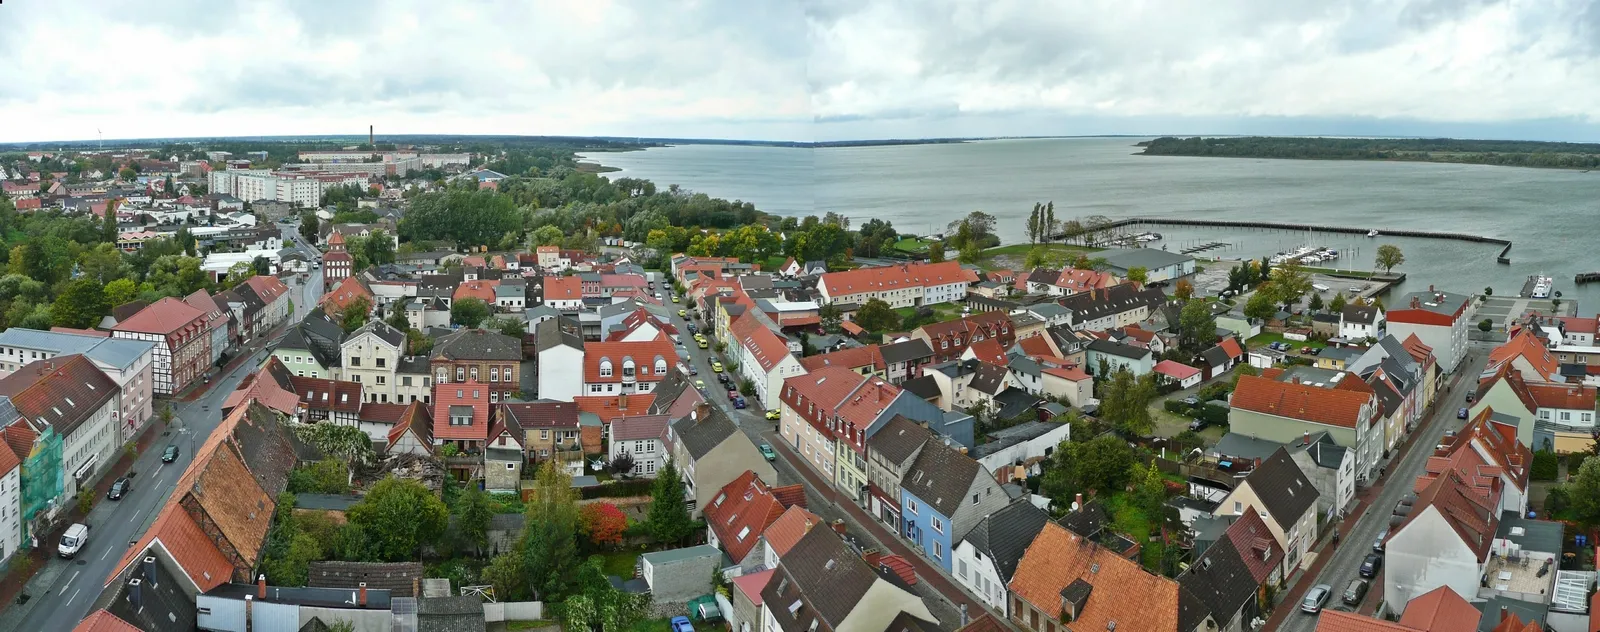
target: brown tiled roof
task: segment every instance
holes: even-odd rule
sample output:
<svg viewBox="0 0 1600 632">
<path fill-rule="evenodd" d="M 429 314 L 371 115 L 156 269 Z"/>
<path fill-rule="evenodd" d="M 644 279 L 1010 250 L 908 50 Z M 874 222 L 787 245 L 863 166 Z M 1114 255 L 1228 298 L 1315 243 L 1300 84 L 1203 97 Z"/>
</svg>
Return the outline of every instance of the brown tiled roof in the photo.
<svg viewBox="0 0 1600 632">
<path fill-rule="evenodd" d="M 9 396 L 19 413 L 31 420 L 50 424 L 61 437 L 67 437 L 104 405 L 117 396 L 118 386 L 87 358 L 77 353 L 33 362 L 12 374 L 0 380 L 0 395 Z"/>
<path fill-rule="evenodd" d="M 33 443 L 39 434 L 25 423 L 15 423 L 6 427 L 3 432 L 4 438 L 14 456 L 20 461 L 31 455 L 33 447 Z"/>
<path fill-rule="evenodd" d="M 821 518 L 801 505 L 790 505 L 779 517 L 768 526 L 764 534 L 768 544 L 780 558 L 785 554 L 810 530 L 822 522 Z"/>
<path fill-rule="evenodd" d="M 287 287 L 276 277 L 258 275 L 246 279 L 244 283 L 251 287 L 262 301 L 270 304 L 279 296 L 287 291 Z"/>
<path fill-rule="evenodd" d="M 1223 534 L 1234 546 L 1244 559 L 1253 580 L 1259 585 L 1267 580 L 1283 557 L 1284 553 L 1281 547 L 1277 544 L 1264 521 L 1258 512 L 1244 512 Z"/>
<path fill-rule="evenodd" d="M 1053 522 L 1047 523 L 1024 554 L 1009 585 L 1014 594 L 1045 613 L 1057 613 L 1061 611 L 1062 591 L 1075 581 L 1087 583 L 1091 591 L 1073 626 L 1087 630 L 1108 630 L 1114 622 L 1116 629 L 1155 632 L 1177 631 L 1179 585 L 1173 580 L 1146 572 L 1137 562 L 1123 557 L 1108 548 L 1097 545 Z"/>
<path fill-rule="evenodd" d="M 663 437 L 666 428 L 670 420 L 666 415 L 639 415 L 616 418 L 611 423 L 611 432 L 610 437 L 612 441 L 659 439 Z"/>
<path fill-rule="evenodd" d="M 1527 384 L 1526 388 L 1529 394 L 1540 408 L 1568 409 L 1573 410 L 1594 410 L 1596 402 L 1596 388 L 1588 385 L 1560 384 Z"/>
<path fill-rule="evenodd" d="M 809 373 L 828 366 L 838 366 L 854 369 L 861 367 L 870 367 L 874 370 L 884 370 L 884 361 L 879 345 L 874 344 L 818 354 L 801 359 L 800 363 Z"/>
<path fill-rule="evenodd" d="M 1239 377 L 1231 403 L 1233 408 L 1346 428 L 1354 428 L 1359 420 L 1362 408 L 1371 401 L 1372 395 L 1342 390 L 1315 387 L 1310 385 L 1280 382 L 1263 377 L 1244 375 Z"/>
<path fill-rule="evenodd" d="M 94 612 L 82 620 L 73 628 L 73 632 L 141 632 L 138 628 L 103 609 Z"/>
<path fill-rule="evenodd" d="M 1329 608 L 1323 610 L 1318 618 L 1316 632 L 1421 632 L 1415 629 L 1395 623 L 1353 613 L 1338 611 Z"/>
<path fill-rule="evenodd" d="M 1497 347 L 1490 352 L 1487 365 L 1492 369 L 1504 363 L 1509 363 L 1520 357 L 1524 359 L 1544 380 L 1556 379 L 1559 369 L 1559 364 L 1540 339 L 1534 335 L 1534 328 L 1523 328 L 1507 342 Z"/>
<path fill-rule="evenodd" d="M 320 378 L 293 376 L 291 380 L 300 402 L 309 408 L 315 410 L 329 410 L 359 415 L 362 405 L 362 387 L 360 383 Z"/>
<path fill-rule="evenodd" d="M 142 309 L 135 314 L 118 322 L 112 331 L 121 331 L 167 335 L 189 327 L 196 327 L 204 321 L 206 314 L 183 301 L 170 297 L 165 297 L 156 303 Z"/>
<path fill-rule="evenodd" d="M 1010 628 L 1003 624 L 992 614 L 986 611 L 976 618 L 972 620 L 965 626 L 958 629 L 958 632 L 1011 632 Z"/>
<path fill-rule="evenodd" d="M 579 425 L 578 408 L 573 402 L 544 401 L 526 403 L 503 403 L 498 405 L 515 417 L 519 425 L 524 429 L 545 428 L 575 428 Z"/>
<path fill-rule="evenodd" d="M 874 292 L 917 287 L 924 287 L 962 282 L 972 283 L 977 281 L 976 273 L 961 267 L 959 262 L 949 261 L 940 263 L 918 264 L 905 264 L 860 268 L 853 270 L 823 274 L 817 284 L 827 289 L 832 296 L 843 296 L 865 292 Z"/>
<path fill-rule="evenodd" d="M 308 568 L 307 587 L 358 589 L 363 581 L 370 590 L 389 590 L 392 597 L 415 597 L 414 580 L 425 577 L 422 562 L 399 562 L 393 563 L 336 561 L 311 561 Z"/>
<path fill-rule="evenodd" d="M 1430 632 L 1476 631 L 1482 613 L 1448 586 L 1440 586 L 1407 602 L 1399 624 L 1410 628 Z"/>
<path fill-rule="evenodd" d="M 398 424 L 410 406 L 409 404 L 368 402 L 361 404 L 358 418 L 362 421 L 369 421 L 391 425 Z"/>
<path fill-rule="evenodd" d="M 755 547 L 763 532 L 782 515 L 786 508 L 767 485 L 752 471 L 748 470 L 724 486 L 704 510 L 708 528 L 714 532 L 728 557 L 736 563 L 741 563 Z"/>
<path fill-rule="evenodd" d="M 388 447 L 392 448 L 408 430 L 417 433 L 417 440 L 424 446 L 430 446 L 432 442 L 432 420 L 427 406 L 420 401 L 409 404 L 405 413 L 388 433 Z"/>
<path fill-rule="evenodd" d="M 1465 545 L 1476 553 L 1480 561 L 1485 559 L 1495 534 L 1498 523 L 1496 508 L 1499 502 L 1498 490 L 1487 499 L 1458 471 L 1452 469 L 1444 472 L 1429 485 L 1420 492 L 1407 519 L 1393 530 L 1397 535 L 1429 507 L 1434 507 L 1457 534 Z"/>
</svg>

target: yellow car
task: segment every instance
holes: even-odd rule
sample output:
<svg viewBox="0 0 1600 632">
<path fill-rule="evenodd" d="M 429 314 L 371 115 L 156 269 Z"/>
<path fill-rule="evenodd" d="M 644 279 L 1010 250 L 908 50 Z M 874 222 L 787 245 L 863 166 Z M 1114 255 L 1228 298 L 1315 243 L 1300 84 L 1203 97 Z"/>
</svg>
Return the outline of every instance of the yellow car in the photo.
<svg viewBox="0 0 1600 632">
<path fill-rule="evenodd" d="M 713 371 L 719 373 L 723 372 L 724 368 L 721 362 L 715 360 L 711 362 L 711 367 Z"/>
<path fill-rule="evenodd" d="M 675 295 L 672 298 L 672 302 L 675 303 L 679 303 L 681 302 L 680 297 L 681 296 Z"/>
<path fill-rule="evenodd" d="M 695 387 L 699 390 L 705 390 L 705 384 L 702 380 L 698 378 L 694 380 Z"/>
<path fill-rule="evenodd" d="M 687 318 L 687 314 L 686 310 L 680 309 L 677 313 L 680 318 Z"/>
<path fill-rule="evenodd" d="M 696 339 L 697 344 L 700 349 L 708 349 L 709 345 L 707 340 L 703 338 Z"/>
<path fill-rule="evenodd" d="M 766 413 L 766 419 L 771 420 L 777 420 L 781 418 L 780 411 L 776 410 L 768 410 Z"/>
</svg>

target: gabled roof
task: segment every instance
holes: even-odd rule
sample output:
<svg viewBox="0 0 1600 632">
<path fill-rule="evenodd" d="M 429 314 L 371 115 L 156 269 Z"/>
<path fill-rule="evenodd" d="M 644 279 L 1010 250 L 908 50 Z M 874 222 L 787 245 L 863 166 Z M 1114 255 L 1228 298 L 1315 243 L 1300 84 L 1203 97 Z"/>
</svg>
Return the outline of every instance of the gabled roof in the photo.
<svg viewBox="0 0 1600 632">
<path fill-rule="evenodd" d="M 683 446 L 692 459 L 698 460 L 704 457 L 739 431 L 735 423 L 720 406 L 708 406 L 704 412 L 696 411 L 671 423 L 674 436 L 673 442 Z"/>
<path fill-rule="evenodd" d="M 1177 381 L 1181 381 L 1200 374 L 1200 370 L 1178 362 L 1170 360 L 1162 360 L 1156 364 L 1153 370 L 1157 373 L 1168 376 Z"/>
<path fill-rule="evenodd" d="M 1055 523 L 1047 523 L 1026 550 L 1009 584 L 1012 593 L 1045 613 L 1060 613 L 1064 591 L 1073 587 L 1073 593 L 1084 596 L 1083 607 L 1075 619 L 1074 627 L 1086 630 L 1108 630 L 1114 622 L 1116 629 L 1146 632 L 1177 632 L 1179 616 L 1179 586 L 1177 582 L 1145 571 L 1138 562 L 1123 557 L 1107 547 L 1099 546 Z"/>
<path fill-rule="evenodd" d="M 784 632 L 794 632 L 810 629 L 814 620 L 835 631 L 857 607 L 860 601 L 880 578 L 877 574 L 830 529 L 812 529 L 780 560 L 777 570 L 762 592 L 763 601 L 774 606 L 766 608 Z"/>
<path fill-rule="evenodd" d="M 1259 508 L 1265 510 L 1278 525 L 1294 525 L 1308 511 L 1315 507 L 1318 496 L 1317 490 L 1293 461 L 1285 449 L 1281 448 L 1266 459 L 1244 479 L 1243 485 L 1248 485 L 1264 506 Z"/>
<path fill-rule="evenodd" d="M 571 402 L 551 401 L 538 401 L 525 403 L 502 403 L 497 405 L 515 419 L 519 426 L 525 429 L 546 428 L 577 428 L 579 424 L 577 406 Z"/>
<path fill-rule="evenodd" d="M 615 418 L 610 425 L 610 437 L 611 441 L 658 440 L 663 440 L 669 421 L 666 415 L 637 415 Z"/>
<path fill-rule="evenodd" d="M 1357 324 L 1370 325 L 1382 314 L 1382 310 L 1376 306 L 1362 305 L 1347 303 L 1341 311 L 1340 315 L 1343 322 Z"/>
<path fill-rule="evenodd" d="M 63 438 L 69 437 L 85 422 L 94 416 L 99 409 L 118 395 L 118 386 L 89 360 L 80 354 L 35 361 L 0 380 L 0 395 L 8 396 L 18 412 L 33 421 L 47 423 Z"/>
<path fill-rule="evenodd" d="M 1152 356 L 1152 352 L 1147 349 L 1101 339 L 1097 339 L 1089 342 L 1088 349 L 1092 351 L 1137 360 Z"/>
<path fill-rule="evenodd" d="M 408 432 L 414 433 L 418 442 L 427 447 L 432 446 L 432 420 L 427 406 L 420 401 L 416 401 L 409 404 L 392 428 L 388 431 L 387 442 L 387 447 L 392 449 L 397 442 Z"/>
<path fill-rule="evenodd" d="M 364 334 L 371 334 L 390 346 L 403 350 L 406 343 L 406 334 L 380 319 L 373 319 L 364 324 L 359 328 L 349 334 L 345 339 L 345 344 Z"/>
<path fill-rule="evenodd" d="M 780 558 L 780 559 L 812 529 L 823 522 L 822 518 L 811 512 L 801 503 L 790 503 L 782 514 L 768 526 L 764 534 L 767 543 Z"/>
<path fill-rule="evenodd" d="M 1418 596 L 1407 602 L 1398 624 L 1412 629 L 1433 632 L 1467 631 L 1476 630 L 1480 621 L 1481 613 L 1446 584 Z"/>
<path fill-rule="evenodd" d="M 1563 409 L 1588 411 L 1595 409 L 1596 399 L 1596 387 L 1579 384 L 1540 384 L 1528 383 L 1525 388 L 1539 408 Z"/>
<path fill-rule="evenodd" d="M 953 519 L 966 497 L 967 492 L 979 476 L 989 476 L 984 467 L 975 460 L 938 441 L 926 442 L 921 451 L 904 474 L 901 484 L 903 490 L 922 500 L 925 505 L 943 516 Z M 951 534 L 958 538 L 963 534 Z"/>
<path fill-rule="evenodd" d="M 1281 563 L 1284 554 L 1266 525 L 1254 511 L 1247 513 L 1228 528 L 1224 536 L 1211 546 L 1177 578 L 1182 589 L 1195 599 L 1216 621 L 1228 621 L 1256 596 L 1262 585 L 1267 582 L 1274 567 Z"/>
<path fill-rule="evenodd" d="M 483 329 L 466 329 L 436 339 L 430 356 L 434 360 L 458 361 L 463 360 L 487 360 L 520 362 L 522 358 L 521 343 L 519 339 Z"/>
<path fill-rule="evenodd" d="M 326 410 L 359 415 L 362 404 L 362 384 L 355 382 L 317 378 L 294 376 L 290 378 L 301 404 L 312 410 Z"/>
<path fill-rule="evenodd" d="M 1485 559 L 1494 538 L 1498 521 L 1496 510 L 1499 500 L 1498 490 L 1491 494 L 1492 498 L 1487 498 L 1480 492 L 1458 471 L 1452 469 L 1444 472 L 1429 485 L 1418 493 L 1412 509 L 1405 520 L 1392 531 L 1398 535 L 1413 521 L 1430 507 L 1434 508 L 1460 538 L 1461 542 L 1475 553 L 1480 562 Z"/>
<path fill-rule="evenodd" d="M 1370 394 L 1339 389 L 1321 388 L 1305 384 L 1278 381 L 1260 376 L 1240 375 L 1230 404 L 1233 408 L 1326 425 L 1355 428 L 1361 417 L 1361 410 L 1373 399 Z"/>
<path fill-rule="evenodd" d="M 885 348 L 874 344 L 813 355 L 800 360 L 800 364 L 809 372 L 830 366 L 838 366 L 853 369 L 864 367 L 870 367 L 874 372 L 885 368 L 883 355 L 880 351 Z M 920 339 L 912 339 L 916 342 L 921 343 Z"/>
<path fill-rule="evenodd" d="M 917 287 L 925 287 L 963 282 L 972 283 L 978 281 L 975 273 L 960 266 L 959 262 L 950 261 L 938 263 L 916 263 L 864 268 L 840 272 L 825 273 L 819 278 L 818 287 L 825 288 L 830 296 L 843 296 L 867 292 L 875 292 Z"/>
<path fill-rule="evenodd" d="M 933 438 L 933 433 L 922 425 L 902 415 L 896 414 L 877 431 L 867 439 L 867 444 L 875 454 L 879 454 L 892 463 L 900 464 L 915 456 L 927 441 Z"/>
<path fill-rule="evenodd" d="M 631 359 L 634 363 L 636 372 L 634 379 L 640 382 L 658 382 L 664 379 L 667 373 L 674 372 L 678 357 L 671 342 L 663 339 L 627 342 L 587 342 L 584 349 L 583 383 L 621 383 L 625 381 L 624 366 L 626 360 Z M 602 375 L 602 368 L 607 360 L 611 367 L 610 375 Z M 664 371 L 656 372 L 658 366 L 664 367 Z"/>
<path fill-rule="evenodd" d="M 789 348 L 782 338 L 762 324 L 754 314 L 747 314 L 736 319 L 730 326 L 731 335 L 759 365 L 764 373 L 769 373 L 784 359 L 790 357 Z"/>
<path fill-rule="evenodd" d="M 1009 582 L 1017 566 L 1028 547 L 1049 520 L 1049 515 L 1026 500 L 1020 499 L 987 516 L 965 535 L 964 541 L 992 560 L 1003 582 Z"/>
<path fill-rule="evenodd" d="M 730 559 L 740 564 L 756 545 L 769 526 L 778 520 L 787 508 L 781 497 L 752 471 L 747 470 L 724 486 L 704 510 L 707 525 L 714 533 Z"/>
<path fill-rule="evenodd" d="M 485 441 L 488 436 L 490 403 L 488 397 L 489 385 L 469 379 L 465 382 L 455 382 L 435 385 L 433 396 L 433 435 L 436 439 Z M 459 412 L 470 411 L 471 421 L 470 425 L 456 425 L 451 423 L 452 411 Z"/>
<path fill-rule="evenodd" d="M 1010 372 L 1008 367 L 978 361 L 974 376 L 969 383 L 968 387 L 976 391 L 992 396 L 998 395 L 1007 388 Z"/>
<path fill-rule="evenodd" d="M 192 327 L 197 327 L 205 318 L 205 313 L 182 301 L 171 297 L 165 297 L 156 303 L 142 309 L 128 318 L 120 320 L 112 331 L 118 331 L 167 335 Z"/>
<path fill-rule="evenodd" d="M 932 359 L 933 351 L 923 339 L 912 338 L 901 342 L 880 346 L 879 351 L 882 361 L 887 364 L 891 364 L 923 359 Z M 809 366 L 807 370 L 813 370 Z"/>
</svg>

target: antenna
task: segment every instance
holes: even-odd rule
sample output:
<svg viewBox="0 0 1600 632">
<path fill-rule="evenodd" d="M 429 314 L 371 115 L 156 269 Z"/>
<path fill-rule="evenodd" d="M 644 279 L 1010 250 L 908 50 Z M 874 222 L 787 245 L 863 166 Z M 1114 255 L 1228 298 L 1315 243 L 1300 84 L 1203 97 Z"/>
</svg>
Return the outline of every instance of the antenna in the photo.
<svg viewBox="0 0 1600 632">
<path fill-rule="evenodd" d="M 97 129 L 98 144 L 99 150 L 103 150 L 103 132 L 98 127 Z"/>
</svg>

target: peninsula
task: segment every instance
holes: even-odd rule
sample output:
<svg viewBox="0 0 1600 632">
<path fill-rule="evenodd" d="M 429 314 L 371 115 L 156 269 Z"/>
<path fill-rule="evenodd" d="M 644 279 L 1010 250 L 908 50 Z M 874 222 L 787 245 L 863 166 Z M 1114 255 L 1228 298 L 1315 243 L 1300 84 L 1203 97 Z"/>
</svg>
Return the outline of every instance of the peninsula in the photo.
<svg viewBox="0 0 1600 632">
<path fill-rule="evenodd" d="M 1338 160 L 1378 160 L 1480 164 L 1504 166 L 1575 169 L 1586 170 L 1600 168 L 1600 144 L 1488 140 L 1292 137 L 1199 137 L 1181 138 L 1169 136 L 1139 143 L 1145 155 Z"/>
</svg>

